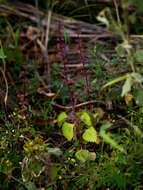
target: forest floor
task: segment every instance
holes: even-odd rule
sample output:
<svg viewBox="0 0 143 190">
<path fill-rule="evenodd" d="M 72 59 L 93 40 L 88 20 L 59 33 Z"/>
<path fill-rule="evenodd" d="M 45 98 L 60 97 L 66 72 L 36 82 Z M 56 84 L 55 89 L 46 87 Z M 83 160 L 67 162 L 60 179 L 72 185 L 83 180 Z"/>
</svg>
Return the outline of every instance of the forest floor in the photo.
<svg viewBox="0 0 143 190">
<path fill-rule="evenodd" d="M 126 54 L 119 45 L 122 39 L 113 32 L 98 24 L 93 24 L 93 19 L 90 23 L 85 19 L 74 18 L 74 16 L 64 16 L 59 13 L 62 6 L 67 6 L 63 3 L 57 5 L 61 6 L 57 12 L 51 8 L 47 12 L 37 6 L 18 2 L 11 3 L 0 3 L 0 53 L 1 65 L 0 69 L 1 73 L 0 94 L 1 99 L 0 104 L 1 108 L 0 117 L 0 189 L 5 190 L 9 189 L 16 190 L 66 190 L 87 189 L 91 190 L 98 189 L 134 189 L 138 190 L 143 188 L 142 175 L 143 151 L 142 134 L 143 122 L 142 96 L 143 92 L 141 85 L 143 81 L 142 76 L 142 65 L 137 63 L 138 74 L 131 71 L 131 67 L 127 62 Z M 142 47 L 143 43 L 142 38 L 136 35 L 131 35 L 130 38 L 134 47 Z M 127 77 L 138 81 L 140 85 L 139 88 L 131 90 L 131 84 L 127 80 L 126 89 L 124 81 Z M 65 10 L 70 10 L 69 15 L 74 13 L 76 4 L 72 3 L 71 9 L 65 8 Z M 143 56 L 138 56 L 139 63 Z M 86 6 L 88 12 L 90 6 Z"/>
</svg>

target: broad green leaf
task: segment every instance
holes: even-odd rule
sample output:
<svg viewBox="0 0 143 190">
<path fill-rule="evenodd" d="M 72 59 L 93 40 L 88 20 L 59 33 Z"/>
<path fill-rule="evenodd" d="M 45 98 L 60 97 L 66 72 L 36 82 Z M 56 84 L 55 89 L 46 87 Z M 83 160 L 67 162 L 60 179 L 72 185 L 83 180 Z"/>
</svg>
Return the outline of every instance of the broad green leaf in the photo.
<svg viewBox="0 0 143 190">
<path fill-rule="evenodd" d="M 128 74 L 126 74 L 126 75 L 119 77 L 105 84 L 102 88 L 105 88 L 109 86 L 118 82 L 126 79 L 127 77 L 128 79 Z"/>
<path fill-rule="evenodd" d="M 49 154 L 53 154 L 54 155 L 59 156 L 63 153 L 62 152 L 59 148 L 49 148 L 48 146 L 47 150 Z"/>
<path fill-rule="evenodd" d="M 63 112 L 58 115 L 58 120 L 57 118 L 58 122 L 58 126 L 61 127 L 64 121 L 68 116 L 67 116 L 66 112 Z"/>
<path fill-rule="evenodd" d="M 113 125 L 109 123 L 107 124 L 103 124 L 101 127 L 99 135 L 102 137 L 104 141 L 112 146 L 112 147 L 117 149 L 121 151 L 121 152 L 125 152 L 125 151 L 122 146 L 118 145 L 115 141 L 106 134 L 106 129 L 107 129 L 111 126 Z"/>
<path fill-rule="evenodd" d="M 88 114 L 89 113 L 84 110 L 80 116 L 80 119 L 88 126 L 92 126 L 92 123 L 90 115 Z"/>
<path fill-rule="evenodd" d="M 63 127 L 62 125 L 62 130 L 63 134 L 65 137 L 66 138 L 70 141 L 71 139 L 72 141 L 73 135 L 74 124 L 68 123 L 69 122 L 64 122 Z"/>
<path fill-rule="evenodd" d="M 141 63 L 143 62 L 143 49 L 138 49 L 136 52 L 136 60 Z"/>
<path fill-rule="evenodd" d="M 77 151 L 75 155 L 77 158 L 78 159 L 83 162 L 86 162 L 84 161 L 88 160 L 89 156 L 89 154 L 88 150 L 83 149 L 78 151 Z"/>
<path fill-rule="evenodd" d="M 0 59 L 5 59 L 6 57 L 4 53 L 2 47 L 0 50 Z"/>
<path fill-rule="evenodd" d="M 143 76 L 141 74 L 137 73 L 132 73 L 132 75 L 131 75 L 137 82 L 142 83 L 143 81 Z"/>
<path fill-rule="evenodd" d="M 126 93 L 130 92 L 133 82 L 131 77 L 129 76 L 126 80 L 122 88 L 122 92 L 121 96 L 123 97 Z"/>
<path fill-rule="evenodd" d="M 82 137 L 83 137 L 84 140 L 88 142 L 97 142 L 98 138 L 97 140 L 97 134 L 96 130 L 92 127 L 91 127 L 87 129 L 86 129 Z"/>
<path fill-rule="evenodd" d="M 115 49 L 116 49 L 117 53 L 120 57 L 123 57 L 125 54 L 125 48 L 121 45 L 123 44 L 119 44 Z"/>
</svg>

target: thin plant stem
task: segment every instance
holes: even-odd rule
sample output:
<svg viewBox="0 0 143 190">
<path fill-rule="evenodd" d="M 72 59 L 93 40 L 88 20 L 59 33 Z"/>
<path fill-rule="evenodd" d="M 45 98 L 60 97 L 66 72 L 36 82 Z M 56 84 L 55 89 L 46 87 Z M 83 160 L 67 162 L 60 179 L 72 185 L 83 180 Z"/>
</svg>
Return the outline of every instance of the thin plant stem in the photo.
<svg viewBox="0 0 143 190">
<path fill-rule="evenodd" d="M 121 23 L 119 13 L 118 5 L 116 0 L 113 0 L 116 12 L 117 20 L 120 27 L 121 25 Z"/>
<path fill-rule="evenodd" d="M 52 14 L 52 12 L 50 9 L 48 12 L 47 26 L 46 29 L 45 44 L 45 58 L 47 65 L 48 74 L 47 75 L 47 79 L 48 85 L 51 85 L 51 71 L 49 59 L 48 52 L 48 48 L 49 36 L 50 26 Z"/>
<path fill-rule="evenodd" d="M 79 36 L 79 31 L 78 33 L 78 37 L 77 41 L 79 46 L 78 45 L 80 57 L 80 63 L 82 63 L 83 67 L 83 72 L 85 79 L 86 87 L 88 94 L 88 99 L 90 95 L 89 84 L 88 83 L 87 72 L 85 68 L 85 60 L 83 56 L 82 47 L 82 40 Z"/>
<path fill-rule="evenodd" d="M 59 20 L 58 23 L 58 36 L 59 36 L 57 40 L 58 40 L 58 45 L 60 49 L 60 59 L 64 66 L 64 75 L 66 83 L 68 90 L 69 95 L 71 103 L 72 103 L 72 109 L 75 114 L 75 110 L 74 101 L 71 89 L 69 82 L 68 76 L 67 72 L 68 74 L 68 68 L 66 66 L 67 61 L 65 57 L 66 45 L 64 43 L 64 38 L 62 34 L 61 22 Z"/>
</svg>

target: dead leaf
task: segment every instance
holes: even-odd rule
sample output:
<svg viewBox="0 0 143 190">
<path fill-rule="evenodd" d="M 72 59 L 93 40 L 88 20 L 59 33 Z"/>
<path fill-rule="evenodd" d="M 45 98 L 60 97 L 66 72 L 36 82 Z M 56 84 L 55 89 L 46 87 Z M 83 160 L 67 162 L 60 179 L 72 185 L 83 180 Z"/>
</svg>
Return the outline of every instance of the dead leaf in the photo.
<svg viewBox="0 0 143 190">
<path fill-rule="evenodd" d="M 132 100 L 133 96 L 129 93 L 126 93 L 125 96 L 125 101 L 128 106 L 128 103 Z"/>
<path fill-rule="evenodd" d="M 29 25 L 27 32 L 26 33 L 26 37 L 31 40 L 35 40 L 37 36 L 38 30 L 36 27 L 30 26 Z"/>
<path fill-rule="evenodd" d="M 37 91 L 38 93 L 43 95 L 47 97 L 48 98 L 52 98 L 56 96 L 56 94 L 51 92 L 48 92 L 48 93 L 43 90 L 42 88 L 38 88 Z"/>
</svg>

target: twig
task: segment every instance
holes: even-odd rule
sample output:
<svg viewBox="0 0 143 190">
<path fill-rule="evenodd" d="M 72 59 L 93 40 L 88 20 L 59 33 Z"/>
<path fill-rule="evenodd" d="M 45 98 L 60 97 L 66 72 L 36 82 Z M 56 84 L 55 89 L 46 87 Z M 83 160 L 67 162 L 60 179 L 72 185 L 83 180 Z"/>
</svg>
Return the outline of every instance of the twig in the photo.
<svg viewBox="0 0 143 190">
<path fill-rule="evenodd" d="M 119 26 L 121 26 L 121 23 L 119 13 L 118 5 L 116 0 L 113 0 L 116 12 L 116 14 Z"/>
<path fill-rule="evenodd" d="M 8 84 L 5 74 L 4 70 L 0 67 L 0 70 L 3 76 L 5 83 L 6 87 L 6 91 L 4 99 L 5 107 L 7 103 L 8 93 Z"/>
<path fill-rule="evenodd" d="M 43 79 L 42 79 L 37 71 L 35 71 L 35 73 L 39 81 L 40 81 L 44 88 L 49 88 L 49 86 L 47 86 Z"/>
<path fill-rule="evenodd" d="M 103 101 L 99 101 L 101 100 L 97 101 L 99 100 L 93 100 L 85 102 L 75 105 L 75 108 L 79 108 L 86 105 L 96 103 L 100 103 L 105 104 L 105 102 Z M 53 102 L 51 102 L 51 104 L 59 108 L 67 110 L 72 110 L 72 106 L 64 106 L 57 104 Z"/>
<path fill-rule="evenodd" d="M 49 36 L 50 26 L 52 14 L 52 12 L 50 9 L 48 12 L 48 16 L 46 28 L 45 44 L 45 59 L 47 64 L 47 68 L 45 69 L 48 69 L 48 76 L 47 77 L 48 85 L 50 85 L 51 81 L 50 77 L 51 79 L 50 75 L 51 76 L 50 66 L 48 54 L 48 46 Z"/>
</svg>

